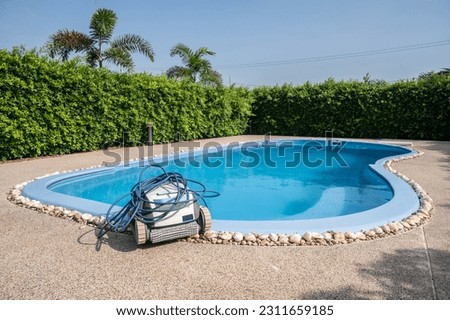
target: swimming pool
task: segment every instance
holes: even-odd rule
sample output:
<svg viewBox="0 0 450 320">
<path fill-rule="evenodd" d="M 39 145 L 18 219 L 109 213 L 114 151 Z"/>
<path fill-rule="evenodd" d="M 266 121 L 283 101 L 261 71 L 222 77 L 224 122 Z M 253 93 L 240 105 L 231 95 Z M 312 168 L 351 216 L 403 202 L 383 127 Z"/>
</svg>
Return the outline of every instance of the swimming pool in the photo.
<svg viewBox="0 0 450 320">
<path fill-rule="evenodd" d="M 43 202 L 97 215 L 104 214 L 116 199 L 129 191 L 136 182 L 143 165 L 149 162 L 161 164 L 169 171 L 179 172 L 187 178 L 200 181 L 209 189 L 221 193 L 219 197 L 206 199 L 213 217 L 213 229 L 218 230 L 230 230 L 244 232 L 273 232 L 298 233 L 309 231 L 347 230 L 356 232 L 406 217 L 419 208 L 418 196 L 407 183 L 385 169 L 383 165 L 386 160 L 400 156 L 414 154 L 412 150 L 396 146 L 373 143 L 315 140 L 277 140 L 246 143 L 222 146 L 217 145 L 187 153 L 156 157 L 143 161 L 112 167 L 105 167 L 51 176 L 37 180 L 24 187 L 23 195 Z M 160 173 L 156 168 L 147 172 L 148 177 Z"/>
</svg>

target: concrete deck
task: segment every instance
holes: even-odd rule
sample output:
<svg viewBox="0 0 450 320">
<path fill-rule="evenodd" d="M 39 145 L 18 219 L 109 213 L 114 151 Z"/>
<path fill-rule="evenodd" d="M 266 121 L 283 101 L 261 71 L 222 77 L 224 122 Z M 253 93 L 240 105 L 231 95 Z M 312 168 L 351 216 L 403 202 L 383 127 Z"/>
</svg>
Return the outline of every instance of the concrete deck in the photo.
<svg viewBox="0 0 450 320">
<path fill-rule="evenodd" d="M 50 157 L 0 163 L 0 299 L 450 299 L 450 142 L 413 141 L 414 147 L 426 153 L 423 157 L 394 164 L 394 168 L 418 182 L 433 198 L 435 206 L 433 218 L 423 226 L 403 234 L 379 240 L 327 247 L 265 247 L 195 244 L 180 242 L 137 247 L 130 235 L 108 235 L 99 247 L 92 228 L 16 206 L 6 199 L 6 194 L 14 185 L 47 173 L 97 165 L 105 161 L 112 162 L 112 156 L 101 151 L 55 157 Z M 241 136 L 214 140 L 221 143 L 240 140 L 250 140 L 256 137 Z M 130 149 L 130 158 L 139 157 L 137 149 Z M 155 147 L 155 153 L 161 153 L 160 147 Z"/>
</svg>

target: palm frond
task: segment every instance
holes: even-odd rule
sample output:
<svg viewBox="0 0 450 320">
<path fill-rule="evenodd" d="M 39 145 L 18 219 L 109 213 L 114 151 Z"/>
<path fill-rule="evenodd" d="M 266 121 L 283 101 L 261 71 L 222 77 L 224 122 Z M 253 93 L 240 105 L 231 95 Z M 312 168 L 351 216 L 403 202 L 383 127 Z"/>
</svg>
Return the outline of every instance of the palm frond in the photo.
<svg viewBox="0 0 450 320">
<path fill-rule="evenodd" d="M 125 69 L 129 72 L 133 71 L 134 67 L 133 59 L 132 59 L 131 55 L 128 51 L 121 48 L 115 47 L 111 47 L 104 51 L 103 56 L 104 61 L 109 61 L 115 64 L 120 67 Z"/>
<path fill-rule="evenodd" d="M 117 17 L 113 10 L 107 9 L 102 8 L 95 11 L 91 19 L 90 26 L 90 34 L 91 38 L 101 43 L 105 43 L 110 40 L 117 21 Z"/>
<path fill-rule="evenodd" d="M 58 31 L 49 37 L 49 40 L 46 45 L 50 56 L 53 58 L 59 55 L 63 61 L 67 60 L 71 52 L 84 52 L 88 50 L 92 45 L 92 41 L 89 36 L 83 33 L 73 30 L 64 29 Z"/>
<path fill-rule="evenodd" d="M 216 54 L 215 52 L 211 51 L 207 48 L 206 47 L 202 47 L 198 49 L 195 53 L 195 55 L 199 56 L 200 57 L 204 56 L 205 55 L 212 55 L 212 56 Z"/>
<path fill-rule="evenodd" d="M 183 64 L 187 65 L 189 62 L 189 58 L 193 56 L 194 54 L 192 50 L 187 46 L 185 44 L 179 43 L 173 47 L 170 52 L 170 55 L 171 57 L 178 56 L 182 59 Z"/>
<path fill-rule="evenodd" d="M 441 71 L 437 72 L 437 74 L 442 75 L 450 75 L 450 68 L 443 68 Z"/>
<path fill-rule="evenodd" d="M 180 66 L 171 66 L 166 72 L 167 77 L 170 78 L 174 78 L 178 80 L 185 79 L 187 78 L 192 80 L 192 75 L 190 69 Z"/>
<path fill-rule="evenodd" d="M 99 51 L 98 49 L 93 47 L 91 50 L 87 51 L 86 54 L 86 61 L 92 68 L 98 67 L 99 63 L 100 56 Z"/>
<path fill-rule="evenodd" d="M 195 66 L 196 71 L 201 73 L 202 72 L 209 72 L 207 71 L 212 69 L 212 67 L 211 63 L 209 60 L 203 59 L 197 56 L 195 56 L 195 57 L 192 61 L 193 66 Z"/>
<path fill-rule="evenodd" d="M 200 83 L 211 86 L 218 86 L 222 85 L 222 77 L 220 73 L 214 70 L 209 69 L 208 71 L 200 75 Z"/>
<path fill-rule="evenodd" d="M 153 62 L 154 60 L 154 52 L 152 48 L 150 43 L 140 36 L 133 34 L 126 34 L 118 38 L 117 38 L 111 42 L 111 48 L 120 48 L 130 53 L 138 52 L 145 55 L 147 57 Z"/>
</svg>

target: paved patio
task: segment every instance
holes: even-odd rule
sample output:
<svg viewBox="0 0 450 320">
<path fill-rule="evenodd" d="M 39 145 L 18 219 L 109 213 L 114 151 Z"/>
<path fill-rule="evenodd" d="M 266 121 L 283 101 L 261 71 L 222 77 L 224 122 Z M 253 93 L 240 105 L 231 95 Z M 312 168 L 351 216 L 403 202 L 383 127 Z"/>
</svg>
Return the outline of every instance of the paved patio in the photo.
<svg viewBox="0 0 450 320">
<path fill-rule="evenodd" d="M 450 299 L 450 142 L 413 141 L 414 147 L 426 153 L 422 157 L 394 164 L 394 168 L 418 182 L 433 198 L 435 206 L 433 218 L 423 226 L 403 234 L 379 240 L 326 247 L 262 247 L 198 244 L 175 242 L 159 245 L 136 246 L 131 236 L 120 234 L 108 236 L 99 248 L 91 227 L 16 206 L 6 199 L 6 194 L 14 185 L 47 173 L 97 165 L 105 161 L 112 162 L 112 156 L 101 151 L 0 163 L 0 299 Z M 256 139 L 254 135 L 214 139 L 219 143 Z M 138 149 L 130 149 L 130 158 L 139 157 Z M 158 145 L 153 152 L 161 153 Z"/>
</svg>

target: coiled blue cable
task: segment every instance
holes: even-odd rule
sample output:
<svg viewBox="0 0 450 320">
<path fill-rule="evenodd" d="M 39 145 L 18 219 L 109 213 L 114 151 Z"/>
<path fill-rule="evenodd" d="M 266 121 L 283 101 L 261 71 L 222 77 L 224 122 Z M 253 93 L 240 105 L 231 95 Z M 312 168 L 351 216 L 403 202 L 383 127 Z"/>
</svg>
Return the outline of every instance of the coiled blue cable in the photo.
<svg viewBox="0 0 450 320">
<path fill-rule="evenodd" d="M 106 219 L 104 225 L 96 231 L 97 239 L 103 237 L 108 231 L 121 232 L 126 232 L 131 222 L 136 219 L 146 224 L 151 224 L 163 219 L 173 211 L 189 205 L 197 200 L 201 200 L 205 206 L 207 206 L 205 198 L 219 196 L 220 194 L 214 191 L 207 191 L 205 186 L 201 183 L 197 181 L 184 178 L 181 174 L 173 172 L 168 172 L 161 166 L 153 164 L 145 167 L 141 172 L 138 181 L 132 188 L 130 192 L 118 198 L 110 207 L 106 215 Z M 175 188 L 174 196 L 163 202 L 147 200 L 146 194 L 162 186 L 162 185 L 172 184 Z M 156 167 L 162 170 L 162 174 L 143 181 L 143 175 L 150 167 Z M 112 211 L 118 203 L 130 195 L 131 199 L 123 208 L 116 212 Z M 188 189 L 188 182 L 198 186 L 199 190 Z M 150 213 L 161 213 L 156 216 L 150 216 Z M 192 194 L 196 195 L 193 198 Z"/>
</svg>

